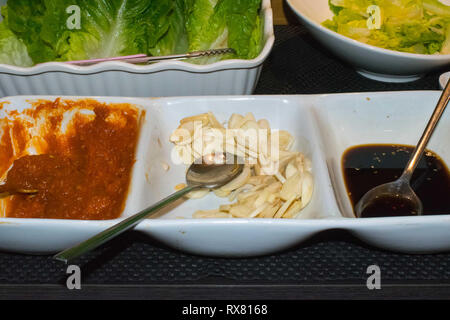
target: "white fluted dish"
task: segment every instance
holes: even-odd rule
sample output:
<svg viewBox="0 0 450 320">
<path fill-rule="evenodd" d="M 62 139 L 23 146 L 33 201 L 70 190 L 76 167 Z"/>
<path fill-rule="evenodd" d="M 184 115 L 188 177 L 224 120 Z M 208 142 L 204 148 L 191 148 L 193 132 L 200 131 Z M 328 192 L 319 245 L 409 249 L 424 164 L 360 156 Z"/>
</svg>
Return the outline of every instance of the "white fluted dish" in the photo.
<svg viewBox="0 0 450 320">
<path fill-rule="evenodd" d="M 259 56 L 251 60 L 234 59 L 226 60 L 207 65 L 197 65 L 181 61 L 168 61 L 147 65 L 137 65 L 121 62 L 105 62 L 90 66 L 80 67 L 58 62 L 47 63 L 28 68 L 24 68 L 0 64 L 0 96 L 25 95 L 73 95 L 96 96 L 122 96 L 145 97 L 209 95 L 228 95 L 251 94 L 256 87 L 261 71 L 264 62 L 269 55 L 274 43 L 273 17 L 270 0 L 263 0 L 261 12 L 264 22 L 264 46 Z M 5 4 L 6 0 L 0 0 L 0 4 Z"/>
</svg>

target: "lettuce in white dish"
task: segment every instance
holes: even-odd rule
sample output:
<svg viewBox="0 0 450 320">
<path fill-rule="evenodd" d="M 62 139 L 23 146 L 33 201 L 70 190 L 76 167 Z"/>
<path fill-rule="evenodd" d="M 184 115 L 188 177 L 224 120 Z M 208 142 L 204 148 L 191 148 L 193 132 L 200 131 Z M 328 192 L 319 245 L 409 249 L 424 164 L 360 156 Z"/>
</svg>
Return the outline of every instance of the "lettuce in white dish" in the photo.
<svg viewBox="0 0 450 320">
<path fill-rule="evenodd" d="M 194 60 L 195 63 L 208 63 L 230 58 L 252 59 L 259 55 L 263 42 L 262 36 L 263 30 L 260 16 L 261 0 L 81 0 L 10 0 L 2 9 L 3 20 L 0 24 L 0 63 L 27 66 L 50 61 L 65 61 L 103 58 L 136 54 L 146 54 L 156 56 L 183 53 L 190 51 L 229 47 L 235 49 L 236 53 L 209 59 Z M 69 7 L 78 7 L 80 13 L 79 28 L 69 28 L 67 21 L 71 15 Z"/>
</svg>

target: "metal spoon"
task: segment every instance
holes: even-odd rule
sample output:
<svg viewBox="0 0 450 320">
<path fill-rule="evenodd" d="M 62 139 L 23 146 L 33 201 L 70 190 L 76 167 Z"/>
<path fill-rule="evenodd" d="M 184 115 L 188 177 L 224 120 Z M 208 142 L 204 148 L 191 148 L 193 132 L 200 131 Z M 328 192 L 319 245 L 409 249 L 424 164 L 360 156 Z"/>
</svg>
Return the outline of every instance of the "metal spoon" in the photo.
<svg viewBox="0 0 450 320">
<path fill-rule="evenodd" d="M 26 195 L 33 195 L 38 193 L 38 190 L 32 189 L 28 189 L 18 188 L 14 186 L 10 186 L 8 183 L 8 175 L 10 174 L 11 170 L 10 170 L 7 175 L 6 181 L 4 184 L 0 184 L 0 199 L 14 195 L 21 195 L 19 194 Z"/>
<path fill-rule="evenodd" d="M 3 198 L 10 196 L 19 194 L 26 195 L 32 195 L 38 193 L 38 190 L 30 189 L 14 189 L 10 188 L 7 184 L 2 184 L 4 185 L 0 185 L 0 199 Z"/>
<path fill-rule="evenodd" d="M 364 210 L 377 201 L 386 197 L 397 200 L 404 200 L 408 202 L 412 213 L 416 215 L 423 215 L 423 206 L 421 201 L 410 186 L 410 181 L 415 170 L 432 135 L 434 130 L 438 123 L 450 99 L 450 82 L 448 82 L 428 123 L 426 128 L 413 153 L 405 169 L 400 177 L 395 181 L 378 186 L 368 191 L 358 202 L 355 207 L 356 216 L 361 217 Z"/>
<path fill-rule="evenodd" d="M 218 188 L 226 184 L 238 176 L 243 170 L 244 166 L 238 157 L 228 154 L 220 153 L 218 154 L 211 154 L 203 157 L 201 163 L 195 162 L 190 167 L 186 175 L 186 181 L 188 186 L 153 205 L 111 227 L 108 229 L 73 247 L 65 250 L 55 255 L 54 259 L 65 262 L 65 263 L 94 249 L 124 232 L 132 228 L 155 212 L 192 191 L 199 188 L 206 188 L 213 189 Z"/>
</svg>

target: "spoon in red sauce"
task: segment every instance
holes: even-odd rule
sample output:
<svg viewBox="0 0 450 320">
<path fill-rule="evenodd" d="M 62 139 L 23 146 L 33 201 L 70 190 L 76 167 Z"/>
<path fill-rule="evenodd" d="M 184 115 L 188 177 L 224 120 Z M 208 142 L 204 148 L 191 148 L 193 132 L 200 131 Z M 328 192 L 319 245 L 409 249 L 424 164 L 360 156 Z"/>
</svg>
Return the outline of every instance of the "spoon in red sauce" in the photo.
<svg viewBox="0 0 450 320">
<path fill-rule="evenodd" d="M 0 184 L 0 199 L 14 195 L 33 195 L 38 193 L 40 191 L 34 186 L 32 186 L 33 183 L 24 177 L 24 170 L 28 169 L 26 164 L 28 164 L 30 159 L 36 159 L 44 156 L 24 156 L 14 161 L 12 168 L 8 171 L 6 180 L 4 184 Z"/>
<path fill-rule="evenodd" d="M 4 185 L 0 185 L 0 199 L 2 198 L 9 197 L 9 196 L 21 194 L 22 195 L 33 195 L 38 193 L 38 190 L 32 189 L 15 189 L 11 188 L 6 184 L 2 184 Z"/>
</svg>

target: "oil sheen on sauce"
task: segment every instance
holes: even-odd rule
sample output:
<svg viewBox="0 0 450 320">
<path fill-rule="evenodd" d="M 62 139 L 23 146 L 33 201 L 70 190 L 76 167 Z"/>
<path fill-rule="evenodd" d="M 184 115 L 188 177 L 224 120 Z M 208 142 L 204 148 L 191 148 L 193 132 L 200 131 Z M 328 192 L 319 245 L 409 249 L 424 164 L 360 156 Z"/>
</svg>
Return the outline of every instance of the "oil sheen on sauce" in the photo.
<svg viewBox="0 0 450 320">
<path fill-rule="evenodd" d="M 355 146 L 347 149 L 342 158 L 343 173 L 348 195 L 354 207 L 366 192 L 379 185 L 393 181 L 400 177 L 414 149 L 414 146 L 383 144 L 371 144 Z M 411 186 L 421 200 L 424 208 L 423 215 L 450 214 L 450 174 L 448 168 L 440 157 L 427 149 L 424 154 L 412 177 Z M 414 214 L 409 203 L 390 197 L 381 199 L 364 211 L 362 217 L 403 216 Z"/>
</svg>

